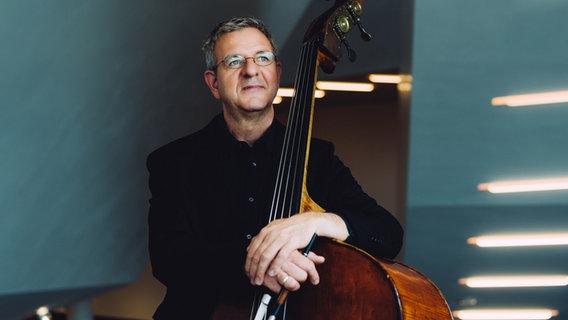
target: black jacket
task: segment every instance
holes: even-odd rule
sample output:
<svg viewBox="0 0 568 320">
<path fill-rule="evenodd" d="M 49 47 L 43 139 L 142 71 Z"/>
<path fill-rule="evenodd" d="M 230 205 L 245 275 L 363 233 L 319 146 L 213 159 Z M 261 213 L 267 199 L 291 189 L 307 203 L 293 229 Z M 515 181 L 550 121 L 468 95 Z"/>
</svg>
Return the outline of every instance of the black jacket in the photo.
<svg viewBox="0 0 568 320">
<path fill-rule="evenodd" d="M 243 272 L 248 241 L 267 223 L 285 127 L 275 121 L 265 135 L 251 148 L 243 142 L 238 142 L 229 134 L 222 116 L 218 115 L 203 129 L 165 145 L 150 154 L 147 161 L 151 194 L 149 216 L 149 252 L 154 276 L 167 287 L 167 295 L 155 314 L 155 319 L 176 319 L 181 318 L 206 319 L 221 296 L 232 295 L 236 298 L 248 298 L 252 288 Z M 312 138 L 308 168 L 307 187 L 311 198 L 328 212 L 337 213 L 345 220 L 350 230 L 348 242 L 378 257 L 392 258 L 397 255 L 402 245 L 403 231 L 398 221 L 364 192 L 352 176 L 350 170 L 336 157 L 332 143 Z"/>
</svg>

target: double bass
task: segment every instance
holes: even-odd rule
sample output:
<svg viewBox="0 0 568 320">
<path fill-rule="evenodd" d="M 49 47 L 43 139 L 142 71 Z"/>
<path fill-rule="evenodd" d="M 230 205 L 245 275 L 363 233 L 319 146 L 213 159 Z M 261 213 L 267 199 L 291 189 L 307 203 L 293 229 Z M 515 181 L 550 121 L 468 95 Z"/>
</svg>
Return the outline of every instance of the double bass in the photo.
<svg viewBox="0 0 568 320">
<path fill-rule="evenodd" d="M 338 240 L 318 238 L 310 249 L 326 258 L 326 262 L 318 267 L 320 282 L 316 287 L 306 282 L 299 291 L 288 293 L 285 289 L 279 294 L 268 295 L 259 289 L 248 306 L 218 305 L 211 320 L 248 319 L 331 320 L 371 319 L 390 320 L 453 320 L 450 309 L 443 295 L 433 282 L 417 270 L 398 261 L 376 257 L 357 247 Z M 343 47 L 347 49 L 350 61 L 356 57 L 346 40 L 346 34 L 357 26 L 365 40 L 370 40 L 370 35 L 361 27 L 362 0 L 336 0 L 335 4 L 312 22 L 304 37 L 294 88 L 295 94 L 291 102 L 270 215 L 270 220 L 288 217 L 294 214 L 311 211 L 326 212 L 310 198 L 306 185 L 307 168 L 314 108 L 314 95 L 318 69 L 331 74 L 340 58 Z"/>
</svg>

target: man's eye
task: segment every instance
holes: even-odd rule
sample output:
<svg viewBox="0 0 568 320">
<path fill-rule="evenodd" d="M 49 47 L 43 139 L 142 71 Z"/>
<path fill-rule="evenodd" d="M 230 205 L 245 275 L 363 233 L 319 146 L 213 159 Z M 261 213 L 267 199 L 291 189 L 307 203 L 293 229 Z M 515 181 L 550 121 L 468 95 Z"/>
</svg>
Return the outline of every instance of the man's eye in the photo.
<svg viewBox="0 0 568 320">
<path fill-rule="evenodd" d="M 242 57 L 234 56 L 236 57 L 231 57 L 226 59 L 225 62 L 228 67 L 232 67 L 240 65 L 243 61 L 244 60 Z"/>
<path fill-rule="evenodd" d="M 264 55 L 259 55 L 254 59 L 258 62 L 266 62 L 270 61 L 270 58 L 268 56 Z"/>
</svg>

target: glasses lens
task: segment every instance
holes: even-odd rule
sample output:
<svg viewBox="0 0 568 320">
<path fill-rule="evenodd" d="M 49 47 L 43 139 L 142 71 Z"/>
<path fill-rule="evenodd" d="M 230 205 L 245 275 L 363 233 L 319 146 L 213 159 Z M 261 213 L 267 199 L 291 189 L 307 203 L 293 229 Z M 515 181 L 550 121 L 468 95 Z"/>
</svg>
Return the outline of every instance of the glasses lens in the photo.
<svg viewBox="0 0 568 320">
<path fill-rule="evenodd" d="M 254 59 L 255 63 L 260 66 L 265 66 L 269 65 L 274 62 L 275 58 L 274 54 L 273 54 L 270 52 L 262 52 L 258 54 L 257 54 Z"/>
<path fill-rule="evenodd" d="M 246 60 L 245 58 L 239 55 L 233 55 L 224 59 L 223 62 L 228 68 L 238 68 L 242 66 Z"/>
</svg>

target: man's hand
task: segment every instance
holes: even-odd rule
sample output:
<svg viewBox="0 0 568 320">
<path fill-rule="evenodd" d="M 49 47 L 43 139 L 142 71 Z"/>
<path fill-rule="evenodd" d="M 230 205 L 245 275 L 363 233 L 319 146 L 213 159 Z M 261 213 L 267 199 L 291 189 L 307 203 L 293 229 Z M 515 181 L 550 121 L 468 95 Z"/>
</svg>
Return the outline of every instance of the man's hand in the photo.
<svg viewBox="0 0 568 320">
<path fill-rule="evenodd" d="M 274 220 L 262 229 L 252 240 L 247 249 L 247 256 L 245 264 L 245 271 L 253 285 L 264 285 L 273 291 L 278 292 L 282 286 L 291 291 L 299 290 L 301 284 L 308 280 L 315 285 L 319 283 L 319 275 L 316 269 L 316 265 L 323 263 L 325 258 L 312 252 L 306 257 L 300 251 L 308 245 L 314 233 L 329 237 L 336 235 L 342 240 L 347 237 L 346 227 L 341 218 L 334 214 L 317 212 L 308 212 L 294 215 L 288 218 Z"/>
<path fill-rule="evenodd" d="M 300 289 L 302 283 L 306 282 L 309 278 L 312 284 L 317 285 L 319 282 L 319 275 L 315 266 L 324 262 L 324 257 L 316 255 L 315 253 L 309 253 L 307 257 L 298 251 L 291 254 L 291 261 L 284 263 L 280 272 L 279 272 L 274 276 L 265 276 L 262 285 L 268 288 L 275 293 L 280 291 L 283 287 L 290 291 L 296 291 Z"/>
</svg>

